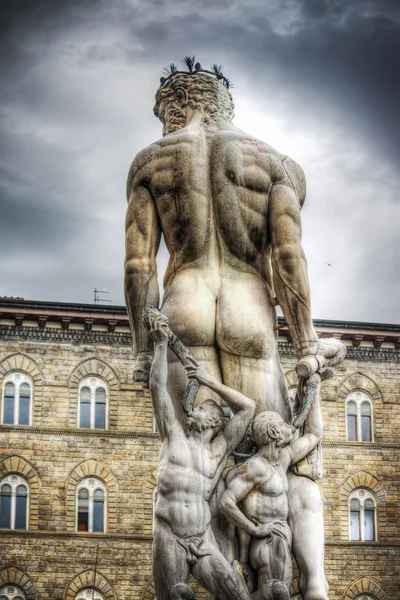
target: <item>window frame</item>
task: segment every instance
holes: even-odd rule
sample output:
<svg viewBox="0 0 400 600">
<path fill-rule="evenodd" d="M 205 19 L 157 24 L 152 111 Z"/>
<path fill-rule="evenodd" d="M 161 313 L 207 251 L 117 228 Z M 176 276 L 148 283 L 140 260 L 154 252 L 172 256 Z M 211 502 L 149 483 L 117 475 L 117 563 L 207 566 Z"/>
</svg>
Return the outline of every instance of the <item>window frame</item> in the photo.
<svg viewBox="0 0 400 600">
<path fill-rule="evenodd" d="M 345 405 L 346 438 L 346 441 L 351 442 L 349 439 L 348 416 L 348 406 L 349 402 L 354 402 L 356 405 L 356 435 L 357 439 L 352 441 L 354 442 L 366 444 L 375 442 L 374 431 L 374 419 L 373 402 L 368 393 L 363 390 L 354 390 L 346 396 Z M 371 440 L 362 440 L 362 420 L 361 407 L 364 402 L 369 403 L 371 413 L 370 417 L 371 421 L 370 425 L 371 431 Z"/>
<path fill-rule="evenodd" d="M 378 542 L 378 530 L 377 507 L 377 501 L 372 491 L 366 488 L 358 488 L 353 490 L 349 496 L 348 503 L 348 519 L 349 541 L 357 543 L 372 543 Z M 351 501 L 355 499 L 360 503 L 360 540 L 351 540 L 351 519 L 350 515 L 351 511 Z M 365 517 L 365 512 L 364 505 L 367 500 L 371 500 L 374 505 L 374 516 L 373 520 L 374 534 L 374 540 L 365 540 L 365 527 L 364 523 Z"/>
<path fill-rule="evenodd" d="M 87 590 L 89 590 L 93 592 L 92 597 L 91 595 L 91 600 L 105 600 L 105 597 L 99 589 L 94 587 L 95 586 L 89 586 L 84 588 L 83 588 L 78 591 L 75 597 L 75 600 L 87 600 L 89 596 L 85 595 L 84 595 Z"/>
<path fill-rule="evenodd" d="M 30 495 L 29 485 L 25 479 L 18 473 L 12 473 L 7 475 L 0 480 L 0 498 L 1 496 L 1 489 L 5 484 L 11 487 L 10 521 L 10 528 L 0 528 L 1 531 L 29 531 L 29 517 Z M 24 486 L 27 492 L 26 499 L 26 512 L 25 517 L 26 527 L 23 529 L 19 528 L 15 529 L 16 513 L 16 508 L 17 488 L 20 486 Z"/>
<path fill-rule="evenodd" d="M 3 379 L 2 386 L 2 398 L 1 421 L 1 425 L 12 426 L 18 426 L 25 427 L 32 426 L 33 408 L 33 392 L 34 388 L 32 379 L 27 373 L 20 371 L 13 371 L 8 373 Z M 29 413 L 28 424 L 19 424 L 20 406 L 20 392 L 22 384 L 28 384 L 30 388 L 29 407 Z M 14 387 L 14 423 L 4 423 L 5 409 L 5 389 L 7 383 L 13 383 Z"/>
<path fill-rule="evenodd" d="M 107 495 L 107 489 L 105 485 L 101 480 L 94 476 L 92 477 L 87 477 L 79 482 L 76 487 L 75 494 L 75 532 L 81 534 L 103 534 L 107 532 L 107 504 L 108 500 Z M 85 489 L 89 492 L 88 505 L 88 531 L 78 531 L 78 524 L 79 502 L 79 490 Z M 94 494 L 99 489 L 104 492 L 103 515 L 103 531 L 93 531 Z"/>
<path fill-rule="evenodd" d="M 97 376 L 92 375 L 83 379 L 80 383 L 78 389 L 77 425 L 77 429 L 87 429 L 99 431 L 104 431 L 109 429 L 109 391 L 105 381 Z M 104 428 L 95 428 L 95 421 L 96 391 L 99 389 L 105 389 L 105 421 Z M 89 427 L 80 427 L 81 409 L 81 390 L 86 387 L 90 388 L 90 398 L 89 421 Z"/>
<path fill-rule="evenodd" d="M 24 592 L 21 588 L 21 587 L 17 585 L 14 583 L 6 583 L 0 587 L 0 594 L 4 594 L 4 598 L 5 597 L 9 600 L 13 600 L 17 598 L 18 596 L 22 598 L 24 600 L 26 600 L 26 596 Z M 16 592 L 11 595 L 7 593 L 7 588 L 14 588 Z"/>
</svg>

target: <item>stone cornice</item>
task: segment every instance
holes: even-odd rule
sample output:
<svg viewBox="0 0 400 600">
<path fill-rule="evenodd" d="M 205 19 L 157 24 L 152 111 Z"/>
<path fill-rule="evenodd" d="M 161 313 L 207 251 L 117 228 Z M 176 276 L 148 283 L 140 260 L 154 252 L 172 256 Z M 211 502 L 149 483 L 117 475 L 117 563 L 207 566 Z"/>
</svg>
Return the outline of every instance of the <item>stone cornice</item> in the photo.
<svg viewBox="0 0 400 600">
<path fill-rule="evenodd" d="M 103 430 L 93 430 L 70 428 L 35 427 L 35 426 L 2 425 L 0 426 L 0 432 L 5 431 L 33 434 L 47 434 L 68 436 L 69 435 L 76 435 L 82 437 L 97 437 L 102 438 L 106 437 L 125 438 L 152 438 L 159 441 L 159 437 L 158 433 L 147 432 L 129 431 Z"/>
<path fill-rule="evenodd" d="M 71 328 L 67 329 L 45 328 L 41 328 L 33 326 L 17 326 L 0 324 L 0 338 L 6 339 L 15 339 L 28 340 L 32 342 L 48 342 L 65 343 L 94 344 L 117 345 L 130 347 L 132 343 L 130 332 L 110 331 L 83 330 Z"/>
<path fill-rule="evenodd" d="M 39 427 L 31 426 L 5 425 L 0 425 L 0 432 L 11 432 L 46 435 L 45 434 L 68 436 L 72 435 L 104 438 L 104 437 L 113 438 L 138 438 L 153 439 L 157 442 L 160 442 L 158 433 L 134 431 L 106 430 L 93 430 L 70 428 Z M 380 442 L 352 442 L 332 440 L 327 440 L 322 443 L 323 447 L 330 448 L 330 447 L 339 448 L 361 448 L 365 451 L 372 450 L 382 450 L 391 449 L 400 450 L 400 443 Z"/>
<path fill-rule="evenodd" d="M 51 539 L 72 539 L 85 541 L 88 540 L 95 540 L 98 542 L 103 540 L 132 541 L 152 543 L 154 537 L 148 534 L 92 533 L 82 533 L 30 530 L 32 531 L 10 530 L 0 530 L 0 537 L 8 537 L 25 539 L 30 538 L 39 539 L 44 538 Z M 364 549 L 388 548 L 396 548 L 400 547 L 400 542 L 355 542 L 325 539 L 325 546 L 332 547 L 348 547 L 355 551 Z"/>
<path fill-rule="evenodd" d="M 130 332 L 128 331 L 102 331 L 94 330 L 92 324 L 90 329 L 76 329 L 72 325 L 67 329 L 49 327 L 29 326 L 18 326 L 0 323 L 0 338 L 7 340 L 28 340 L 33 343 L 38 342 L 95 345 L 114 345 L 130 347 L 132 342 Z M 360 345 L 356 346 L 347 346 L 347 359 L 383 361 L 400 361 L 400 354 L 399 347 L 383 348 L 379 344 L 374 347 L 369 347 Z M 295 356 L 293 345 L 284 338 L 279 340 L 278 346 L 280 354 L 284 356 Z M 286 334 L 283 330 L 282 335 Z"/>
<path fill-rule="evenodd" d="M 26 531 L 18 530 L 0 530 L 0 536 L 18 538 L 16 537 L 27 538 L 72 538 L 84 540 L 88 539 L 91 540 L 95 539 L 96 541 L 106 540 L 131 541 L 152 542 L 154 536 L 146 534 L 135 534 L 103 533 L 86 533 L 63 532 L 50 531 L 30 530 Z"/>
</svg>

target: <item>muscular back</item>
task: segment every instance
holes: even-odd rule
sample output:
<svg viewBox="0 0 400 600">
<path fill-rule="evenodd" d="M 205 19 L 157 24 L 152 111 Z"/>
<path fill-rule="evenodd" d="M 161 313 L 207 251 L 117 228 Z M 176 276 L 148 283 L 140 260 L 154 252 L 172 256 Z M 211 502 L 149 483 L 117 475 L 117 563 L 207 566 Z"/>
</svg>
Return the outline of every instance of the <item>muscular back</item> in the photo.
<svg viewBox="0 0 400 600">
<path fill-rule="evenodd" d="M 242 132 L 231 125 L 226 124 L 222 129 L 208 131 L 201 127 L 189 126 L 168 135 L 139 154 L 133 165 L 128 185 L 143 185 L 148 188 L 155 202 L 170 257 L 165 283 L 181 268 L 208 268 L 218 262 L 222 268 L 252 272 L 266 279 L 265 256 L 269 241 L 268 230 L 268 199 L 272 187 L 276 182 L 285 183 L 304 196 L 304 182 L 300 168 L 266 144 Z"/>
</svg>

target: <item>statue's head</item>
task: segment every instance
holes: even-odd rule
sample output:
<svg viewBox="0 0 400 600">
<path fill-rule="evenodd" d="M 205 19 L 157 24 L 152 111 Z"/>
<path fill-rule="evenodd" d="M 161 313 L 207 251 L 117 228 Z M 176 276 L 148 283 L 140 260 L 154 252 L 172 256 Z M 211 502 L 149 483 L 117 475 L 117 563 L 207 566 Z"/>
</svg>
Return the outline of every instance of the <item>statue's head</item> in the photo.
<svg viewBox="0 0 400 600">
<path fill-rule="evenodd" d="M 171 77 L 166 83 L 161 85 L 156 94 L 156 102 L 153 110 L 155 115 L 159 117 L 163 125 L 163 135 L 176 131 L 184 127 L 188 108 L 203 112 L 203 121 L 206 125 L 221 119 L 230 122 L 234 116 L 234 106 L 231 94 L 225 86 L 212 76 L 201 72 L 196 72 L 189 75 L 178 73 Z"/>
<path fill-rule="evenodd" d="M 275 442 L 277 446 L 283 446 L 289 444 L 293 439 L 292 427 L 284 421 L 278 413 L 270 411 L 265 411 L 260 413 L 254 418 L 252 426 L 252 432 L 255 443 L 259 447 Z"/>
<path fill-rule="evenodd" d="M 189 429 L 191 430 L 202 431 L 211 428 L 216 436 L 222 429 L 225 423 L 223 410 L 213 399 L 207 399 L 195 408 L 193 410 L 189 415 L 188 420 Z"/>
</svg>

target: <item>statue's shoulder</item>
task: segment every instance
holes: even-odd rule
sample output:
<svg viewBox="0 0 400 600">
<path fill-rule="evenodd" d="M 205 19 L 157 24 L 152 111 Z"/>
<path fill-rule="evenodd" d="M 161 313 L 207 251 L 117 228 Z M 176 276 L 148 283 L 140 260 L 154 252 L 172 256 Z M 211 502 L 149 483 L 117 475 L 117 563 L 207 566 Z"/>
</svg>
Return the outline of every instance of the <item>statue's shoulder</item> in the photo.
<svg viewBox="0 0 400 600">
<path fill-rule="evenodd" d="M 237 470 L 237 475 L 245 476 L 245 478 L 250 480 L 257 484 L 261 483 L 265 477 L 266 467 L 266 463 L 260 455 L 256 454 L 245 461 Z"/>
<path fill-rule="evenodd" d="M 128 173 L 127 182 L 127 190 L 131 189 L 133 185 L 142 182 L 142 180 L 146 179 L 146 174 L 153 159 L 155 155 L 159 149 L 159 142 L 155 142 L 138 152 L 132 162 Z"/>
<path fill-rule="evenodd" d="M 293 188 L 299 201 L 301 207 L 303 206 L 306 195 L 306 179 L 302 168 L 292 159 L 288 156 L 279 154 L 277 158 L 275 183 L 281 183 Z"/>
</svg>

